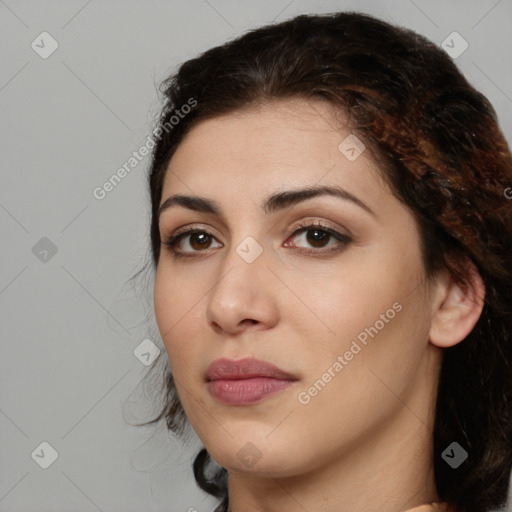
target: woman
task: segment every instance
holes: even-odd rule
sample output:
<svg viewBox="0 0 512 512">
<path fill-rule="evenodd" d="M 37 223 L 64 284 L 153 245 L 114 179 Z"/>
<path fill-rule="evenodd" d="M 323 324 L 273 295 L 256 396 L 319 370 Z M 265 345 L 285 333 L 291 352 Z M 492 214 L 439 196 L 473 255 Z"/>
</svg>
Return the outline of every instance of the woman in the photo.
<svg viewBox="0 0 512 512">
<path fill-rule="evenodd" d="M 252 31 L 185 63 L 164 83 L 165 103 L 157 128 L 150 172 L 152 265 L 155 270 L 154 305 L 157 325 L 168 356 L 165 405 L 155 422 L 165 417 L 169 429 L 179 435 L 189 423 L 204 445 L 193 466 L 198 486 L 221 501 L 216 511 L 403 511 L 454 510 L 460 512 L 486 512 L 505 503 L 512 460 L 511 294 L 512 204 L 505 192 L 512 182 L 512 158 L 490 103 L 466 81 L 446 54 L 423 37 L 360 13 L 340 13 L 326 16 L 303 16 Z"/>
</svg>

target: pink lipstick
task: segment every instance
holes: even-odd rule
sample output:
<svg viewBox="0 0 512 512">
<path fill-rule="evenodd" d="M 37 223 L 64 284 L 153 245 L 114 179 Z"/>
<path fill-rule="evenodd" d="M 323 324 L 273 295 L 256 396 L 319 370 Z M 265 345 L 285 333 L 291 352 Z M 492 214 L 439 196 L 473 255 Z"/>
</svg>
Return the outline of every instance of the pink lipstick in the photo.
<svg viewBox="0 0 512 512">
<path fill-rule="evenodd" d="M 260 401 L 288 387 L 299 379 L 272 364 L 252 358 L 233 360 L 223 358 L 215 361 L 208 367 L 205 377 L 211 396 L 219 402 L 229 405 L 249 405 Z"/>
</svg>

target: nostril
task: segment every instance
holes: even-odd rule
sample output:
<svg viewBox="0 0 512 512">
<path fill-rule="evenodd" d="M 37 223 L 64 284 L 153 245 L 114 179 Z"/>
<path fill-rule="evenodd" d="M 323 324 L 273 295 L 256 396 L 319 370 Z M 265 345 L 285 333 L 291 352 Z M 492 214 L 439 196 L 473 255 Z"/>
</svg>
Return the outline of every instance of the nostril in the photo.
<svg viewBox="0 0 512 512">
<path fill-rule="evenodd" d="M 212 326 L 213 328 L 217 335 L 223 332 L 223 330 L 218 323 L 214 322 L 213 321 Z"/>
</svg>

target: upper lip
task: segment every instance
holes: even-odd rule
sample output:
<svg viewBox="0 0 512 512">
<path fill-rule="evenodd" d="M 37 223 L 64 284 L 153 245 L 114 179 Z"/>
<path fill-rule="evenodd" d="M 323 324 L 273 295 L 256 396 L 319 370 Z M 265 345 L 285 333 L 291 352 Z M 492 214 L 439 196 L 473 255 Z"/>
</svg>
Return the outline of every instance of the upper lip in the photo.
<svg viewBox="0 0 512 512">
<path fill-rule="evenodd" d="M 246 379 L 258 377 L 263 377 L 287 380 L 297 380 L 297 378 L 274 365 L 265 361 L 260 360 L 253 358 L 247 358 L 235 360 L 223 358 L 214 361 L 208 368 L 206 372 L 206 377 L 207 381 L 220 380 L 218 379 L 235 380 Z"/>
</svg>

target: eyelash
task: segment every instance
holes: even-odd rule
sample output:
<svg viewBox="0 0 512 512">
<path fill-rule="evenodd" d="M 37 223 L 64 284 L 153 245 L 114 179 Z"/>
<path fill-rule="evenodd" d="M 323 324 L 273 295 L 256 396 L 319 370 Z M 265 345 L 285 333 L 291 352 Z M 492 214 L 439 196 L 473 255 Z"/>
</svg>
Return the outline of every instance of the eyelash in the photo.
<svg viewBox="0 0 512 512">
<path fill-rule="evenodd" d="M 340 251 L 350 244 L 354 240 L 349 236 L 338 232 L 320 223 L 298 223 L 289 237 L 295 237 L 300 233 L 314 230 L 324 232 L 336 239 L 341 243 L 327 249 L 309 250 L 302 250 L 302 252 L 308 255 L 324 255 Z M 175 248 L 184 237 L 195 234 L 205 234 L 210 237 L 215 238 L 213 234 L 205 230 L 192 228 L 186 231 L 172 235 L 162 242 L 167 247 L 174 258 L 197 257 L 194 253 L 205 253 L 207 249 L 203 250 L 193 251 L 189 253 L 181 252 Z"/>
</svg>

